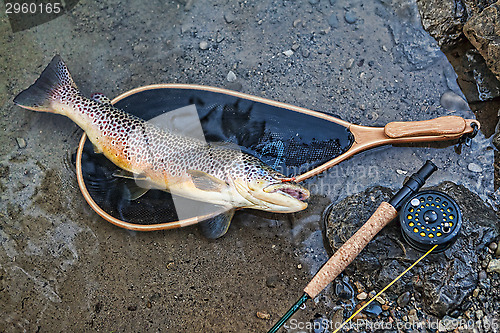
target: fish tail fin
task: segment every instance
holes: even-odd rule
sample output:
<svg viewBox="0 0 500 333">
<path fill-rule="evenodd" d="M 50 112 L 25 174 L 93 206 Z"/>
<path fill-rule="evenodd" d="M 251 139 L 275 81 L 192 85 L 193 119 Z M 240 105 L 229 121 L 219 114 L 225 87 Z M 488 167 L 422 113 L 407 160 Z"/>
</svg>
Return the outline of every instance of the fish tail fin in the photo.
<svg viewBox="0 0 500 333">
<path fill-rule="evenodd" d="M 31 110 L 63 114 L 64 108 L 57 107 L 58 103 L 53 103 L 60 101 L 61 97 L 79 93 L 79 92 L 70 74 L 66 65 L 60 56 L 56 54 L 37 80 L 28 88 L 17 95 L 14 99 L 14 103 L 21 107 Z"/>
</svg>

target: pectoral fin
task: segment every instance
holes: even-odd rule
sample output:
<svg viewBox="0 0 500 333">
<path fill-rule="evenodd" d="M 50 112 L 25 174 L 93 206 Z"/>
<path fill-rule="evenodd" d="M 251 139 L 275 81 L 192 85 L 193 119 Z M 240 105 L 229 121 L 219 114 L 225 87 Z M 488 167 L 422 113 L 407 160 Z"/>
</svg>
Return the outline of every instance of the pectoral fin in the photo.
<svg viewBox="0 0 500 333">
<path fill-rule="evenodd" d="M 235 209 L 231 209 L 223 213 L 214 217 L 199 223 L 200 230 L 204 236 L 210 239 L 214 239 L 218 238 L 222 236 L 226 233 L 228 229 L 235 212 Z"/>
<path fill-rule="evenodd" d="M 221 192 L 223 188 L 227 187 L 229 185 L 225 182 L 204 172 L 196 170 L 187 170 L 187 173 L 190 175 L 194 185 L 197 188 L 204 191 L 212 191 Z"/>
<path fill-rule="evenodd" d="M 129 193 L 129 195 L 128 199 L 131 201 L 137 200 L 150 190 L 147 188 L 141 187 L 136 184 L 136 183 L 131 181 L 127 181 L 125 185 L 125 186 Z"/>
<path fill-rule="evenodd" d="M 93 145 L 93 151 L 95 154 L 99 154 L 103 153 L 102 149 L 99 148 L 95 145 Z"/>
</svg>

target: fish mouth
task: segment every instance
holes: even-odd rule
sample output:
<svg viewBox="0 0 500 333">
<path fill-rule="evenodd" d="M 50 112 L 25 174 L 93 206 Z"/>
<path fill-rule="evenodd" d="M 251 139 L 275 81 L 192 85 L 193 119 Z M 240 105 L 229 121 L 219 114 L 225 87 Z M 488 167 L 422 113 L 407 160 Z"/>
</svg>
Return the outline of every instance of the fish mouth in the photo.
<svg viewBox="0 0 500 333">
<path fill-rule="evenodd" d="M 300 201 L 304 201 L 308 199 L 311 193 L 306 189 L 298 185 L 292 184 L 287 184 L 279 183 L 277 184 L 273 184 L 269 185 L 263 189 L 264 192 L 269 193 L 280 193 Z"/>
</svg>

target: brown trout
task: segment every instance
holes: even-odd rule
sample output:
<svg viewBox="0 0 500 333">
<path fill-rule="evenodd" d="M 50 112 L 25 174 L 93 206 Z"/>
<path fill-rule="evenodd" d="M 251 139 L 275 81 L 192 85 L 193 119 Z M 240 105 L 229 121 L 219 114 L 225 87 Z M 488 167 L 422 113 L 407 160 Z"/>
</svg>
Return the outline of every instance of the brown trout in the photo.
<svg viewBox="0 0 500 333">
<path fill-rule="evenodd" d="M 36 111 L 50 112 L 67 116 L 85 131 L 96 152 L 102 153 L 118 167 L 135 175 L 136 179 L 146 180 L 149 185 L 136 198 L 150 188 L 165 190 L 186 198 L 222 207 L 225 212 L 213 219 L 205 227 L 205 235 L 211 238 L 221 237 L 227 230 L 235 209 L 242 208 L 249 208 L 273 212 L 287 213 L 300 211 L 308 207 L 305 201 L 309 196 L 309 190 L 293 182 L 284 182 L 285 176 L 274 170 L 252 155 L 222 146 L 208 144 L 201 140 L 185 136 L 163 129 L 114 107 L 107 98 L 100 96 L 90 99 L 83 96 L 72 79 L 67 67 L 60 56 L 56 55 L 34 84 L 22 92 L 14 99 L 14 103 L 24 108 Z"/>
</svg>

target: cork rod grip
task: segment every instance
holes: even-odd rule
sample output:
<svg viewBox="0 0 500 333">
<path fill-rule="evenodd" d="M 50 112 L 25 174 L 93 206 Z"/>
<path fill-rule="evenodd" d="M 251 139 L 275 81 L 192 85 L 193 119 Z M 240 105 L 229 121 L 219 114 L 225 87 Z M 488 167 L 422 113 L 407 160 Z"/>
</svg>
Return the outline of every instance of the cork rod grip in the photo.
<svg viewBox="0 0 500 333">
<path fill-rule="evenodd" d="M 382 202 L 375 212 L 361 228 L 336 251 L 333 255 L 314 277 L 304 290 L 310 296 L 312 300 L 349 265 L 377 233 L 399 214 L 393 206 L 386 202 Z"/>
<path fill-rule="evenodd" d="M 384 127 L 384 131 L 387 136 L 391 138 L 414 137 L 422 136 L 451 135 L 459 134 L 463 133 L 466 128 L 467 123 L 463 118 L 456 116 L 444 116 L 434 119 L 421 121 L 405 122 L 390 122 Z"/>
</svg>

